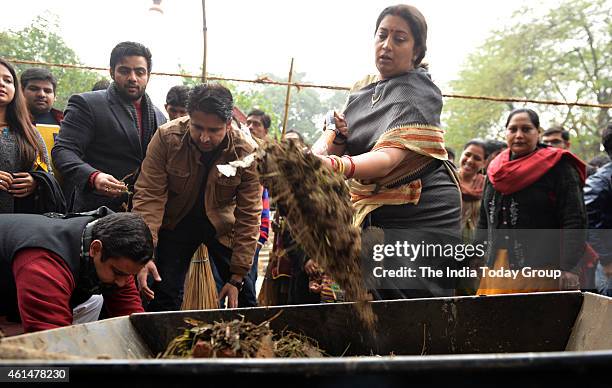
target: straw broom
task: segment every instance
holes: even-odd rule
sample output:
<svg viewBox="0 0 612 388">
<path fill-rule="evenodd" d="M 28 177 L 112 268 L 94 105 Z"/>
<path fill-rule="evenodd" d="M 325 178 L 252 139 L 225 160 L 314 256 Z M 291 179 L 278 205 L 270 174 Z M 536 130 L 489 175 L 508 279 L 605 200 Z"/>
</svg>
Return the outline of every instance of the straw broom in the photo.
<svg viewBox="0 0 612 388">
<path fill-rule="evenodd" d="M 218 297 L 215 280 L 212 271 L 206 246 L 202 244 L 195 253 L 192 259 L 186 279 L 183 301 L 181 308 L 183 310 L 195 310 L 214 309 L 218 308 Z"/>
</svg>

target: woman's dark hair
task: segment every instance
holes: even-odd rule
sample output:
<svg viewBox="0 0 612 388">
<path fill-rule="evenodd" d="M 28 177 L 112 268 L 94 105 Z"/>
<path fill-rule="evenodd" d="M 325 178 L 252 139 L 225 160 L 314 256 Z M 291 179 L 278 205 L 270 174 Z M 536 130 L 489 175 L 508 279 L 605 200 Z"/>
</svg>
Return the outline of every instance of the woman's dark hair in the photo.
<svg viewBox="0 0 612 388">
<path fill-rule="evenodd" d="M 472 139 L 470 140 L 464 145 L 463 150 L 464 150 L 471 145 L 473 145 L 482 148 L 484 157 L 485 160 L 488 156 L 487 149 L 486 145 L 484 141 L 476 138 L 477 139 Z"/>
<path fill-rule="evenodd" d="M 448 157 L 449 160 L 454 162 L 456 155 L 454 148 L 447 146 L 445 146 L 445 147 Z"/>
<path fill-rule="evenodd" d="M 14 68 L 10 63 L 2 58 L 0 58 L 0 64 L 8 69 L 13 78 L 15 92 L 13 100 L 6 106 L 6 117 L 9 128 L 13 129 L 16 135 L 17 143 L 20 153 L 21 164 L 20 169 L 27 171 L 31 170 L 38 156 L 42 159 L 45 151 L 36 134 L 36 128 L 33 126 L 31 117 L 28 111 L 21 87 Z"/>
<path fill-rule="evenodd" d="M 231 92 L 225 87 L 217 83 L 206 83 L 195 86 L 190 93 L 188 98 L 187 107 L 189 114 L 198 111 L 206 113 L 215 114 L 224 121 L 227 122 L 231 119 L 233 108 L 233 98 Z"/>
<path fill-rule="evenodd" d="M 102 241 L 102 260 L 104 261 L 111 257 L 115 258 L 120 257 L 125 257 L 139 264 L 145 264 L 153 257 L 153 242 L 150 230 L 140 215 L 135 213 L 114 213 L 99 219 L 94 225 L 92 229 L 92 238 Z"/>
<path fill-rule="evenodd" d="M 530 109 L 524 108 L 519 108 L 521 109 L 516 109 L 511 112 L 508 117 L 505 126 L 505 128 L 507 128 L 512 117 L 517 114 L 521 113 L 525 113 L 528 115 L 531 122 L 535 127 L 538 131 L 540 127 L 540 123 L 538 114 L 534 111 Z"/>
<path fill-rule="evenodd" d="M 294 129 L 290 129 L 285 132 L 285 136 L 292 133 L 297 135 L 301 144 L 304 145 L 305 145 L 305 143 L 303 135 L 301 133 Z"/>
<path fill-rule="evenodd" d="M 386 7 L 378 17 L 376 24 L 375 35 L 378 30 L 380 24 L 385 17 L 390 15 L 400 17 L 405 20 L 410 28 L 414 41 L 414 49 L 417 54 L 413 65 L 416 68 L 420 66 L 422 61 L 425 56 L 427 49 L 426 43 L 427 37 L 427 24 L 424 17 L 420 11 L 413 6 L 402 4 Z"/>
</svg>

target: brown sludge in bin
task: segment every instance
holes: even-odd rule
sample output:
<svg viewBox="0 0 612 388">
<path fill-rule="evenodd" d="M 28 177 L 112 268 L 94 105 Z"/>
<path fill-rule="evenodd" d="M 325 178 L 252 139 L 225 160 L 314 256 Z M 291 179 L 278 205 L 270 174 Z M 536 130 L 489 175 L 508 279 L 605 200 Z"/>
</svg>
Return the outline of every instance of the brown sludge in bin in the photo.
<svg viewBox="0 0 612 388">
<path fill-rule="evenodd" d="M 223 321 L 210 324 L 186 318 L 185 322 L 192 326 L 171 341 L 166 350 L 159 358 L 263 358 L 286 357 L 322 357 L 322 352 L 316 345 L 316 341 L 311 340 L 304 336 L 300 336 L 294 333 L 283 333 L 278 340 L 274 342 L 274 334 L 269 327 L 269 320 L 258 325 L 243 320 Z"/>
</svg>

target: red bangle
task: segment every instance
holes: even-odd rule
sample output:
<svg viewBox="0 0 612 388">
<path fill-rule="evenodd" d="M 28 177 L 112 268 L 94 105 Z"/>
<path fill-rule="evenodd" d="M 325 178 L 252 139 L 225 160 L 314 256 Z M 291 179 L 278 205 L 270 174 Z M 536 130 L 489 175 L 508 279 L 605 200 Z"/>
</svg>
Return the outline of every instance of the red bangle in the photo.
<svg viewBox="0 0 612 388">
<path fill-rule="evenodd" d="M 351 166 L 349 172 L 346 176 L 348 179 L 352 178 L 355 172 L 355 166 L 356 168 L 354 161 L 352 157 L 348 155 L 344 155 L 343 157 L 346 157 L 350 162 Z"/>
<path fill-rule="evenodd" d="M 89 186 L 93 189 L 95 189 L 95 180 L 98 174 L 100 174 L 100 171 L 94 171 L 89 177 L 88 182 Z"/>
<path fill-rule="evenodd" d="M 332 170 L 335 170 L 335 162 L 333 158 L 329 156 L 325 156 L 330 160 L 331 164 Z"/>
</svg>

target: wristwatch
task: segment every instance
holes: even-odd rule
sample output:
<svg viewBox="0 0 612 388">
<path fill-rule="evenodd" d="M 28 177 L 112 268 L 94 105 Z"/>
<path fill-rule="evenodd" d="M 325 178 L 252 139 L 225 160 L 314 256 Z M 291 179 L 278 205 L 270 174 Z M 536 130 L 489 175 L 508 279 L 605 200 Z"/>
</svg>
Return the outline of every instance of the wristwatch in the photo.
<svg viewBox="0 0 612 388">
<path fill-rule="evenodd" d="M 237 288 L 239 293 L 240 292 L 241 292 L 244 285 L 244 280 L 240 281 L 237 281 L 231 278 L 230 278 L 228 282 L 229 284 Z"/>
</svg>

